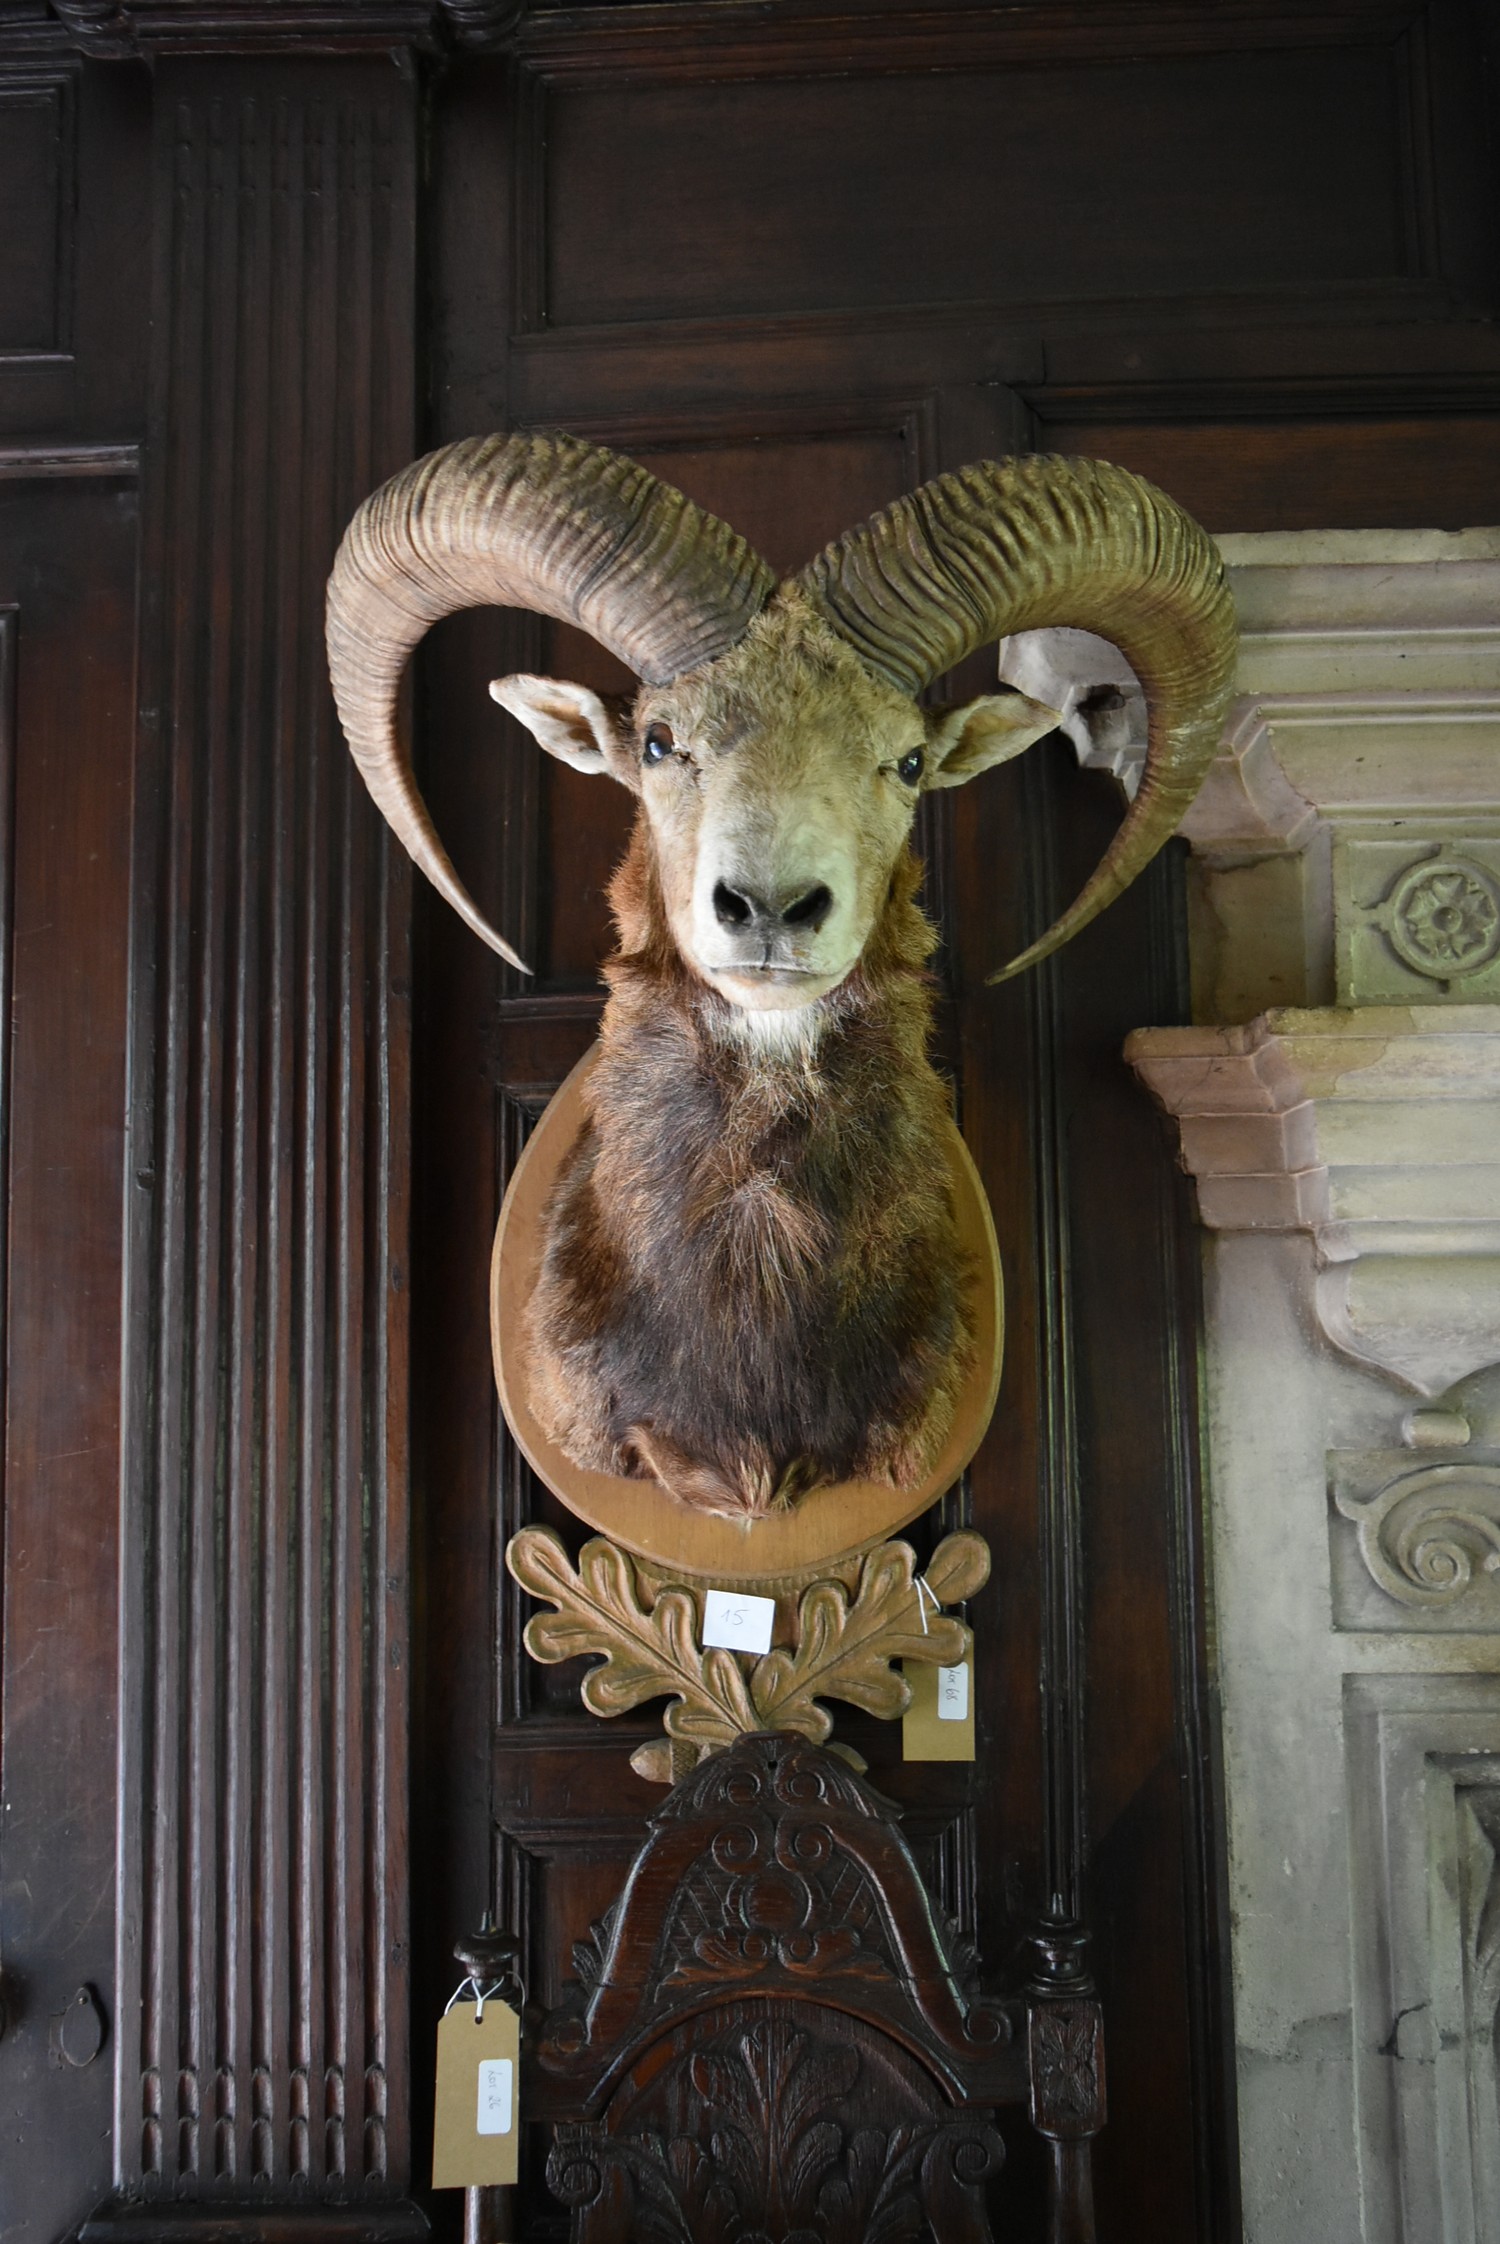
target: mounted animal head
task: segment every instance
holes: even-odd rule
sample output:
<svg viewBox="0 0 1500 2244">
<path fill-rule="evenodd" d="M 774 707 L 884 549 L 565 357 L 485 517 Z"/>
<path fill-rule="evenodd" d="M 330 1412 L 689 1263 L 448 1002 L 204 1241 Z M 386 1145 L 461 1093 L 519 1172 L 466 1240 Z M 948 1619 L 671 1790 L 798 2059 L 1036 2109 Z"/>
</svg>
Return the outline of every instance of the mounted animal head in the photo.
<svg viewBox="0 0 1500 2244">
<path fill-rule="evenodd" d="M 628 460 L 570 437 L 514 435 L 462 440 L 419 461 L 365 501 L 346 533 L 328 587 L 328 642 L 335 697 L 350 747 L 374 800 L 416 862 L 484 941 L 518 967 L 524 963 L 475 907 L 432 826 L 398 728 L 398 689 L 407 658 L 432 622 L 478 604 L 522 607 L 584 628 L 644 681 L 626 709 L 577 684 L 523 675 L 497 680 L 490 690 L 551 753 L 582 771 L 610 775 L 639 797 L 672 938 L 695 974 L 746 1013 L 804 1006 L 834 990 L 859 960 L 887 895 L 923 789 L 959 785 L 1055 727 L 1057 714 L 1020 694 L 986 696 L 947 713 L 920 706 L 921 691 L 973 652 L 1008 634 L 1061 624 L 1095 632 L 1118 646 L 1143 686 L 1151 718 L 1141 787 L 1101 863 L 1071 908 L 1004 972 L 1013 973 L 1056 950 L 1125 888 L 1178 825 L 1216 748 L 1234 657 L 1233 611 L 1216 548 L 1180 508 L 1138 477 L 1100 462 L 1042 457 L 973 466 L 938 478 L 840 539 L 783 585 L 734 531 Z"/>
</svg>

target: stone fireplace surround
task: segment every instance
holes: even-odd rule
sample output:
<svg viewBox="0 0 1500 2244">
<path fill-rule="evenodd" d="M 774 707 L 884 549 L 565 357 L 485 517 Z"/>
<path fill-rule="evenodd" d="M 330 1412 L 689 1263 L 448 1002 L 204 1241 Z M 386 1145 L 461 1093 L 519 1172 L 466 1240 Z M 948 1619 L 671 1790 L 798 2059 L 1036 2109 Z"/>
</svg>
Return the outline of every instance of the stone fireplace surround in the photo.
<svg viewBox="0 0 1500 2244">
<path fill-rule="evenodd" d="M 1314 532 L 1224 537 L 1244 637 L 1237 686 L 1219 758 L 1189 820 L 1194 1027 L 1137 1030 L 1125 1056 L 1174 1124 L 1204 1230 L 1206 1435 L 1213 1648 L 1222 1714 L 1242 2189 L 1249 2244 L 1483 2244 L 1500 2235 L 1500 882 L 1500 529 L 1461 532 Z M 1133 785 L 1144 739 L 1138 691 L 1112 651 L 1076 632 L 1010 641 L 1001 674 L 1062 709 L 1079 754 Z"/>
</svg>

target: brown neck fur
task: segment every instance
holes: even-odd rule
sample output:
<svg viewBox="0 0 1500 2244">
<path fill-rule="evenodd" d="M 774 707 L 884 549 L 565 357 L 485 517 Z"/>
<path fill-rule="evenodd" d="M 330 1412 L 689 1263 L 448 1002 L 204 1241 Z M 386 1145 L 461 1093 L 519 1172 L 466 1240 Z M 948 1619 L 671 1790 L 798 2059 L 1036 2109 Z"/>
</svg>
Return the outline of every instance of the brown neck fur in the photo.
<svg viewBox="0 0 1500 2244">
<path fill-rule="evenodd" d="M 554 1432 L 578 1461 L 606 1470 L 651 1470 L 685 1500 L 728 1512 L 758 1511 L 826 1478 L 916 1479 L 946 1432 L 957 1382 L 967 1361 L 967 1323 L 945 1163 L 946 1095 L 928 1060 L 933 932 L 914 900 L 921 868 L 907 850 L 894 870 L 885 908 L 856 970 L 821 1005 L 821 1032 L 803 1047 L 755 1044 L 737 1027 L 734 1009 L 684 965 L 669 934 L 648 831 L 640 822 L 610 891 L 621 942 L 605 970 L 610 992 L 588 1095 L 591 1130 L 553 1205 L 547 1259 L 533 1310 L 533 1335 L 552 1384 Z"/>
</svg>

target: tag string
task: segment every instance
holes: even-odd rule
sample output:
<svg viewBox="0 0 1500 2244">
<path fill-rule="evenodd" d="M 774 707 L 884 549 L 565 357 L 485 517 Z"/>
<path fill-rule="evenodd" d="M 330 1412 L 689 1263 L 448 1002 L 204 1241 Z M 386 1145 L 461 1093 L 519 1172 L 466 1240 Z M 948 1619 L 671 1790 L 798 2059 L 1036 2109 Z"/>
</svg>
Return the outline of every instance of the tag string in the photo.
<svg viewBox="0 0 1500 2244">
<path fill-rule="evenodd" d="M 476 2024 L 482 2024 L 485 2003 L 501 1993 L 503 1981 L 497 1979 L 483 1988 L 477 1979 L 471 1975 L 462 1980 L 445 2006 L 444 2017 L 465 1997 L 467 1990 L 473 1989 L 476 2008 Z M 519 1992 L 521 2011 L 525 2010 L 527 1999 L 526 1985 L 518 1973 L 512 1973 Z"/>
<path fill-rule="evenodd" d="M 473 1988 L 476 2005 L 476 2022 L 482 2024 L 484 2003 L 499 1994 L 502 1982 L 497 1980 L 486 1986 L 481 1986 L 479 1980 L 471 1975 L 462 1980 L 444 2008 L 444 2017 L 465 1997 L 466 1990 Z"/>
<path fill-rule="evenodd" d="M 919 1598 L 919 1614 L 924 1635 L 929 1633 L 929 1629 L 925 1599 L 930 1599 L 934 1614 L 938 1614 L 941 1610 L 939 1601 L 925 1578 L 919 1576 L 916 1580 L 916 1587 Z"/>
</svg>

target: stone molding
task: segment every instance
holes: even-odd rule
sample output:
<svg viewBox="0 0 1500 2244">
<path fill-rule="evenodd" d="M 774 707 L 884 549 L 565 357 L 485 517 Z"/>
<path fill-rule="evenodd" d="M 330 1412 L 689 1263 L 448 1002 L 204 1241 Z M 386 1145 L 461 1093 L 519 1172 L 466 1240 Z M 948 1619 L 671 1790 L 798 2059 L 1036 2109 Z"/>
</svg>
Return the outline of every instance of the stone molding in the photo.
<svg viewBox="0 0 1500 2244">
<path fill-rule="evenodd" d="M 1200 1219 L 1211 1231 L 1302 1232 L 1311 1241 L 1311 1308 L 1327 1341 L 1420 1397 L 1432 1398 L 1500 1359 L 1500 1006 L 1434 1006 L 1272 1011 L 1245 1027 L 1138 1030 L 1128 1041 L 1125 1056 L 1179 1128 L 1182 1166 L 1195 1178 Z"/>
<path fill-rule="evenodd" d="M 1355 1005 L 1500 998 L 1500 529 L 1454 532 L 1301 532 L 1221 537 L 1243 634 L 1236 688 L 1219 755 L 1181 829 L 1195 857 L 1193 912 L 1195 1010 L 1201 1019 L 1241 1020 L 1274 1004 Z M 1058 708 L 1082 765 L 1109 769 L 1132 793 L 1145 751 L 1145 703 L 1116 650 L 1087 633 L 1054 631 L 1015 636 L 1001 646 L 1000 676 Z"/>
</svg>

